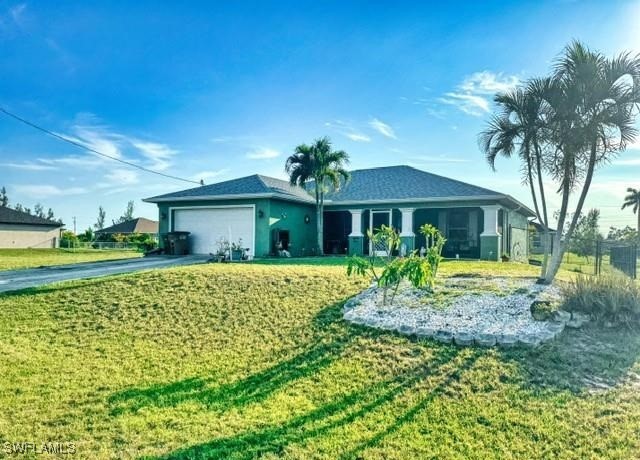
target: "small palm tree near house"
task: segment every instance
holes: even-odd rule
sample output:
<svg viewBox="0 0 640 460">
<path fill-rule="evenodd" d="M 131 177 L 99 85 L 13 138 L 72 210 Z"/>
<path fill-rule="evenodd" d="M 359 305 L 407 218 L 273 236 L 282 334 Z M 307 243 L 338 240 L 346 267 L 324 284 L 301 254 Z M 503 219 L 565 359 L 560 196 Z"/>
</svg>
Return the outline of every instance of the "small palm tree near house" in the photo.
<svg viewBox="0 0 640 460">
<path fill-rule="evenodd" d="M 349 162 L 349 155 L 344 151 L 340 150 L 334 151 L 330 140 L 327 136 L 314 140 L 312 145 L 302 144 L 297 146 L 294 153 L 286 161 L 285 170 L 289 176 L 291 184 L 303 187 L 312 183 L 316 204 L 316 217 L 318 254 L 323 255 L 323 220 L 324 198 L 330 186 L 335 190 L 339 189 L 342 182 L 348 180 L 351 174 L 344 168 Z"/>
<path fill-rule="evenodd" d="M 632 188 L 627 188 L 627 195 L 622 206 L 622 210 L 628 207 L 632 208 L 633 213 L 637 214 L 637 230 L 640 235 L 640 190 Z"/>
<path fill-rule="evenodd" d="M 607 163 L 636 139 L 638 132 L 634 126 L 640 105 L 640 57 L 624 52 L 610 59 L 579 42 L 572 42 L 555 62 L 551 76 L 530 80 L 520 87 L 522 93 L 498 94 L 494 99 L 498 106 L 498 113 L 480 137 L 481 149 L 492 166 L 497 156 L 509 156 L 513 153 L 518 153 L 525 175 L 525 181 L 529 183 L 536 212 L 541 223 L 545 222 L 546 202 L 543 198 L 544 180 L 540 180 L 543 174 L 552 182 L 561 201 L 551 255 L 547 267 L 543 266 L 540 282 L 551 283 L 556 275 L 577 225 L 596 170 Z M 577 200 L 573 213 L 569 205 L 576 194 Z M 540 200 L 535 196 L 534 177 L 537 183 Z"/>
<path fill-rule="evenodd" d="M 549 222 L 543 178 L 543 147 L 548 135 L 548 129 L 544 122 L 544 100 L 539 94 L 526 87 L 519 87 L 509 91 L 496 95 L 494 101 L 498 109 L 498 113 L 493 115 L 487 127 L 479 136 L 479 145 L 493 171 L 497 170 L 495 165 L 498 155 L 509 159 L 515 152 L 522 163 L 522 182 L 529 187 L 537 219 L 543 229 L 543 239 L 545 246 L 542 273 L 546 271 L 548 259 L 549 231 Z"/>
</svg>

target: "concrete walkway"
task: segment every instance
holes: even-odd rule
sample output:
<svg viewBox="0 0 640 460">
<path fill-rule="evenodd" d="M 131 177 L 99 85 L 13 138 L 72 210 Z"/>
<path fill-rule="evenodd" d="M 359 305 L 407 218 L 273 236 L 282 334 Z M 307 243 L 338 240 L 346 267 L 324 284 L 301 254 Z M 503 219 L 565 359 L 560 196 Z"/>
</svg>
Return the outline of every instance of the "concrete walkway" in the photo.
<svg viewBox="0 0 640 460">
<path fill-rule="evenodd" d="M 54 266 L 31 269 L 26 269 L 7 271 L 0 271 L 0 293 L 10 291 L 41 286 L 46 284 L 72 280 L 92 278 L 159 268 L 204 263 L 209 256 L 195 255 L 178 257 L 166 256 L 153 256 L 136 259 L 127 259 L 111 261 L 94 262 Z"/>
</svg>

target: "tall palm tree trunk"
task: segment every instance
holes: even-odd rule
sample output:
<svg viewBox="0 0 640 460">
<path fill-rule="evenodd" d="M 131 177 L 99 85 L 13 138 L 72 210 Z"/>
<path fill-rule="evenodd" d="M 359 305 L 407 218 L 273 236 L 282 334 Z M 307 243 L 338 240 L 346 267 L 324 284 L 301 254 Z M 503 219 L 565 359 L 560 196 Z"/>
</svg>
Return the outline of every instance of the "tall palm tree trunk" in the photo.
<svg viewBox="0 0 640 460">
<path fill-rule="evenodd" d="M 572 236 L 580 216 L 592 179 L 596 161 L 597 147 L 597 141 L 593 141 L 591 148 L 587 172 L 580 196 L 570 225 L 564 239 L 564 244 L 559 244 L 558 250 L 554 245 L 554 255 L 551 260 L 551 264 L 545 278 L 546 283 L 550 283 L 555 277 L 560 267 L 566 248 L 566 244 Z M 557 235 L 561 235 L 560 221 Z M 568 200 L 569 190 L 565 190 L 565 194 Z M 563 195 L 563 206 L 565 199 Z M 564 210 L 566 216 L 566 206 Z M 564 218 L 562 224 L 564 226 Z"/>
<path fill-rule="evenodd" d="M 567 212 L 570 189 L 570 184 L 566 178 L 562 184 L 562 201 L 557 225 L 558 227 L 553 239 L 552 256 L 551 254 L 550 265 L 545 274 L 545 278 L 540 281 L 546 284 L 550 284 L 555 276 L 555 272 L 558 270 L 561 263 L 564 252 L 562 246 L 562 235 Z"/>
<path fill-rule="evenodd" d="M 541 223 L 543 226 L 543 245 L 544 251 L 541 269 L 540 280 L 545 278 L 548 266 L 550 252 L 552 247 L 551 244 L 551 234 L 550 234 L 548 217 L 545 192 L 542 174 L 543 170 L 541 162 L 541 154 L 540 147 L 537 142 L 537 139 L 534 139 L 534 143 L 536 155 L 536 166 L 538 182 L 538 186 L 540 191 L 540 207 L 542 208 L 543 218 L 544 219 Z"/>
</svg>

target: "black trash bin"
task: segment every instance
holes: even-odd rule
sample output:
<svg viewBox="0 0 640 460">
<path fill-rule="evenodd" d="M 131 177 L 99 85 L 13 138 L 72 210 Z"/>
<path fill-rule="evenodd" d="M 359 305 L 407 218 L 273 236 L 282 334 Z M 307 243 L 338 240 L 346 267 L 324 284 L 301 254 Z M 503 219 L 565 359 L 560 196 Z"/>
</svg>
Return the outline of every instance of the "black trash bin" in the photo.
<svg viewBox="0 0 640 460">
<path fill-rule="evenodd" d="M 163 235 L 163 241 L 164 245 L 165 253 L 169 255 L 187 255 L 189 252 L 188 237 L 191 232 L 181 231 L 176 231 L 172 232 L 169 232 Z"/>
</svg>

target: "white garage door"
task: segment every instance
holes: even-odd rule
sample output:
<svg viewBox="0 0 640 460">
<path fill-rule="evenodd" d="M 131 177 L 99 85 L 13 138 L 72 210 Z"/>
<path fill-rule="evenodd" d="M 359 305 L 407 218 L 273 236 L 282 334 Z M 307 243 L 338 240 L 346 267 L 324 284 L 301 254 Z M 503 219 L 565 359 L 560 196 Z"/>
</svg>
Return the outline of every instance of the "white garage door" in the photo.
<svg viewBox="0 0 640 460">
<path fill-rule="evenodd" d="M 218 242 L 222 237 L 232 242 L 237 242 L 241 238 L 243 247 L 249 248 L 250 255 L 254 256 L 254 207 L 227 207 L 225 208 L 209 208 L 175 209 L 173 216 L 173 231 L 190 231 L 190 252 L 194 254 L 204 254 L 215 253 L 218 248 Z"/>
</svg>

